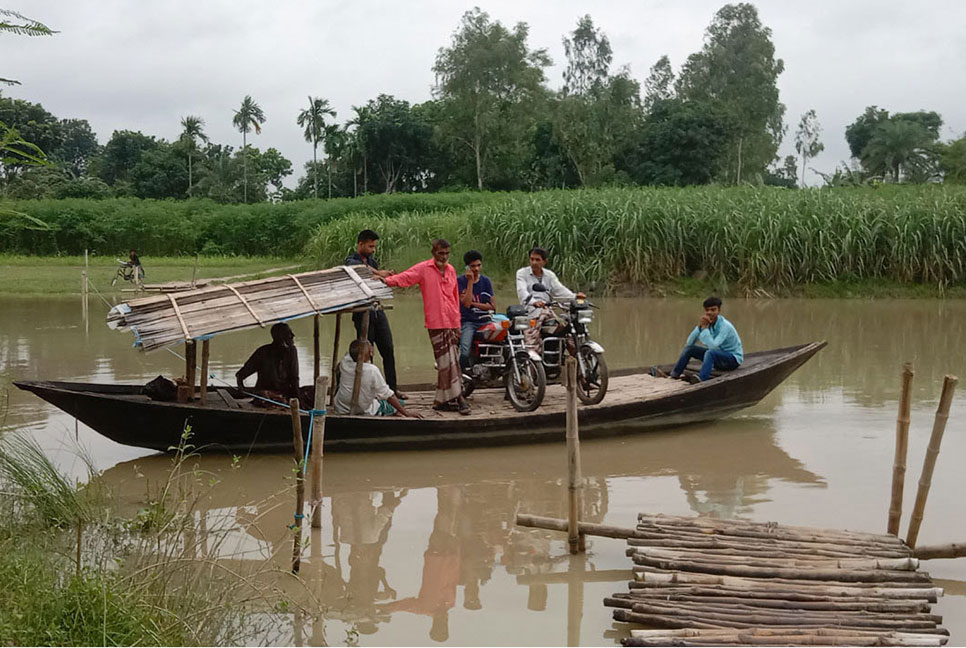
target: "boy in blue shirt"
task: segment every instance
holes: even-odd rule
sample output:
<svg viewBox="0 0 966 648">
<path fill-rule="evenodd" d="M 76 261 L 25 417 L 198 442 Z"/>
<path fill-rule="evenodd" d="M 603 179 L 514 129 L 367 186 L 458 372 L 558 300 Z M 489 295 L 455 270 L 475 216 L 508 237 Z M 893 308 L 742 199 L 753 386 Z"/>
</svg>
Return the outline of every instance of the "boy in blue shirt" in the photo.
<svg viewBox="0 0 966 648">
<path fill-rule="evenodd" d="M 737 369 L 743 360 L 743 350 L 740 338 L 734 326 L 720 314 L 722 300 L 717 297 L 710 297 L 703 302 L 704 313 L 699 323 L 687 338 L 686 345 L 677 363 L 671 373 L 669 378 L 680 378 L 690 358 L 697 358 L 702 361 L 702 367 L 698 376 L 701 382 L 709 380 L 713 368 L 726 371 Z M 703 343 L 703 347 L 695 345 L 698 342 Z"/>
<path fill-rule="evenodd" d="M 460 346 L 460 364 L 463 370 L 468 368 L 473 336 L 480 327 L 490 321 L 489 312 L 494 311 L 495 307 L 493 301 L 493 289 L 491 281 L 487 276 L 481 274 L 482 264 L 482 254 L 475 250 L 470 250 L 464 256 L 465 274 L 457 279 L 460 302 L 461 325 Z"/>
</svg>

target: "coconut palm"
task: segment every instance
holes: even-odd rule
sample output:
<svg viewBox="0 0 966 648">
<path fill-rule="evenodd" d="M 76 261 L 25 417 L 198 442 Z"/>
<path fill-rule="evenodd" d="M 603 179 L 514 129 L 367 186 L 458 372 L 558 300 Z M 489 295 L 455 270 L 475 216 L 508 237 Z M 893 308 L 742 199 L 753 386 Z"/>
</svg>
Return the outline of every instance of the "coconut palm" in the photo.
<svg viewBox="0 0 966 648">
<path fill-rule="evenodd" d="M 869 169 L 879 173 L 891 172 L 893 182 L 899 183 L 903 171 L 919 162 L 924 154 L 924 150 L 935 138 L 921 125 L 911 121 L 892 119 L 878 125 L 872 138 L 862 151 L 862 162 Z"/>
<path fill-rule="evenodd" d="M 256 134 L 260 134 L 260 126 L 266 121 L 264 113 L 260 106 L 255 102 L 250 95 L 246 95 L 238 111 L 234 111 L 232 123 L 243 135 L 243 199 L 247 204 L 247 134 L 253 129 Z"/>
<path fill-rule="evenodd" d="M 317 173 L 318 169 L 317 160 L 317 149 L 319 141 L 325 138 L 325 127 L 324 119 L 327 114 L 334 118 L 337 114 L 326 99 L 309 97 L 309 107 L 300 111 L 297 118 L 298 125 L 304 128 L 304 136 L 306 141 L 312 143 L 313 147 L 313 197 L 318 198 L 317 186 L 318 182 Z"/>
<path fill-rule="evenodd" d="M 185 141 L 188 147 L 188 151 L 187 155 L 189 180 L 188 191 L 188 195 L 190 198 L 193 186 L 192 159 L 196 149 L 198 140 L 209 142 L 207 135 L 203 132 L 204 122 L 202 118 L 195 116 L 189 115 L 181 118 L 181 123 L 183 130 L 180 138 Z"/>
</svg>

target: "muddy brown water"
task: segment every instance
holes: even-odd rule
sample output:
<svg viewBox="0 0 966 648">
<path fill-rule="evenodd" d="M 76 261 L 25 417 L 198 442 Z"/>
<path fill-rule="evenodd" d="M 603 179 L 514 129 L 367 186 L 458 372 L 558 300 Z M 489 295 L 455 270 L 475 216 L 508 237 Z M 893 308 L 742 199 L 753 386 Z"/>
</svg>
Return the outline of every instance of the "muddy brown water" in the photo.
<svg viewBox="0 0 966 648">
<path fill-rule="evenodd" d="M 563 534 L 515 527 L 516 512 L 566 516 L 566 449 L 561 444 L 490 449 L 327 455 L 324 465 L 323 530 L 306 551 L 302 583 L 275 573 L 273 584 L 302 605 L 321 595 L 324 622 L 289 613 L 253 642 L 380 645 L 616 645 L 629 627 L 613 621 L 602 597 L 625 590 L 630 568 L 621 541 L 590 537 L 586 556 L 570 557 Z M 718 422 L 582 444 L 585 520 L 632 527 L 639 511 L 685 515 L 704 514 L 786 523 L 883 532 L 887 521 L 900 364 L 909 360 L 916 366 L 902 534 L 906 528 L 944 374 L 966 374 L 966 303 L 929 300 L 735 300 L 725 302 L 724 312 L 738 328 L 747 352 L 824 339 L 830 344 L 757 406 Z M 10 385 L 16 378 L 142 383 L 159 374 L 181 374 L 182 360 L 162 350 L 147 355 L 131 348 L 132 336 L 105 328 L 106 305 L 92 301 L 90 324 L 84 325 L 78 298 L 16 298 L 0 296 L 0 391 L 5 393 L 4 425 L 31 433 L 66 472 L 83 475 L 78 446 L 89 454 L 124 510 L 134 512 L 171 470 L 171 458 L 109 442 L 59 410 Z M 221 540 L 201 549 L 237 567 L 286 570 L 291 550 L 292 459 L 279 455 L 221 456 L 190 459 L 204 477 L 198 502 L 198 528 L 222 530 Z M 602 299 L 593 329 L 613 369 L 672 361 L 701 311 L 696 299 Z M 953 405 L 918 544 L 966 541 L 963 459 L 966 452 L 966 394 L 960 393 Z M 391 313 L 400 374 L 406 382 L 431 380 L 434 372 L 417 296 L 404 295 Z M 924 562 L 924 567 L 947 591 L 936 608 L 957 645 L 966 641 L 966 559 Z M 267 341 L 267 332 L 258 330 L 217 337 L 212 343 L 211 370 L 228 382 L 253 348 Z M 304 377 L 311 374 L 311 320 L 294 321 Z M 323 323 L 323 350 L 331 352 L 332 321 Z"/>
</svg>

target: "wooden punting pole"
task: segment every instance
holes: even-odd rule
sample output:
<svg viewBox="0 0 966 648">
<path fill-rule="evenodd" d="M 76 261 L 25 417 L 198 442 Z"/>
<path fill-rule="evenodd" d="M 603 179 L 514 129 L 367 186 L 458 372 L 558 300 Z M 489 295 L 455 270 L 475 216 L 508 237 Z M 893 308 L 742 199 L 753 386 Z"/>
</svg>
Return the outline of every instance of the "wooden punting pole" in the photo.
<svg viewBox="0 0 966 648">
<path fill-rule="evenodd" d="M 320 315 L 316 313 L 313 319 L 313 330 L 314 352 L 314 363 L 313 384 L 318 379 L 320 372 Z"/>
<path fill-rule="evenodd" d="M 566 431 L 568 462 L 568 489 L 569 503 L 568 540 L 571 554 L 585 551 L 585 536 L 580 530 L 580 522 L 579 518 L 581 495 L 581 470 L 578 423 L 576 396 L 576 359 L 568 355 L 565 362 L 565 385 L 567 393 L 566 418 Z"/>
<path fill-rule="evenodd" d="M 312 516 L 311 525 L 313 529 L 321 529 L 322 513 L 321 509 L 322 497 L 322 469 L 323 447 L 325 428 L 325 407 L 327 390 L 330 377 L 329 368 L 326 363 L 320 366 L 320 374 L 315 383 L 315 391 L 314 410 L 321 413 L 314 416 L 311 450 L 312 472 Z"/>
<path fill-rule="evenodd" d="M 906 544 L 911 548 L 915 548 L 926 502 L 931 485 L 932 477 L 940 449 L 942 439 L 946 425 L 953 395 L 958 378 L 947 374 L 944 379 L 941 396 L 935 417 L 934 424 L 926 454 L 920 479 L 915 503 L 906 540 Z"/>
<path fill-rule="evenodd" d="M 202 343 L 201 376 L 200 377 L 200 402 L 203 407 L 207 404 L 208 379 L 210 348 L 210 339 L 205 339 Z"/>
<path fill-rule="evenodd" d="M 339 359 L 339 351 L 341 328 L 341 321 L 342 313 L 336 313 L 334 338 L 331 365 L 334 374 L 335 369 L 338 365 Z M 334 401 L 336 390 L 336 381 L 332 379 L 331 383 L 329 403 L 330 407 L 334 406 Z"/>
<path fill-rule="evenodd" d="M 194 400 L 194 387 L 196 383 L 197 348 L 195 340 L 189 340 L 186 344 L 186 351 L 185 355 L 186 363 L 186 373 L 185 378 L 188 389 L 188 400 Z"/>
<path fill-rule="evenodd" d="M 359 360 L 356 365 L 350 410 L 350 414 L 357 414 L 361 413 L 358 406 L 358 402 L 364 363 L 360 355 Z M 361 325 L 358 339 L 368 341 L 369 337 L 369 333 L 370 315 L 371 309 L 366 309 L 363 313 Z"/>
<path fill-rule="evenodd" d="M 300 567 L 301 553 L 302 522 L 304 510 L 304 476 L 305 472 L 304 457 L 304 444 L 302 435 L 301 420 L 298 398 L 291 398 L 289 404 L 292 422 L 294 449 L 297 468 L 296 479 L 296 503 L 294 521 L 293 551 L 291 573 L 298 573 Z"/>
<path fill-rule="evenodd" d="M 908 445 L 908 433 L 910 421 L 910 400 L 911 384 L 914 373 L 911 363 L 904 363 L 902 373 L 902 383 L 897 420 L 895 456 L 893 470 L 892 493 L 889 511 L 887 533 L 898 536 L 901 514 Z"/>
</svg>

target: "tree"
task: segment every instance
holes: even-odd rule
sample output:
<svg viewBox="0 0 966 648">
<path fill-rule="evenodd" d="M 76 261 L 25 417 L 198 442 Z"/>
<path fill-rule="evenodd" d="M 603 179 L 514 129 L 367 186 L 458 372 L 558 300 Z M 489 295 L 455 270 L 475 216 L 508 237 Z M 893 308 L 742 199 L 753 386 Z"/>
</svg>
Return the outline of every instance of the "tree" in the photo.
<svg viewBox="0 0 966 648">
<path fill-rule="evenodd" d="M 118 195 L 124 195 L 130 192 L 129 184 L 131 180 L 132 171 L 141 159 L 144 153 L 156 149 L 160 143 L 153 137 L 145 135 L 140 132 L 123 130 L 114 132 L 93 165 L 95 172 L 104 182 L 113 187 Z"/>
<path fill-rule="evenodd" d="M 422 188 L 421 177 L 425 174 L 432 145 L 432 127 L 417 115 L 407 102 L 384 94 L 371 101 L 362 109 L 357 109 L 357 124 L 355 134 L 368 162 L 373 165 L 383 182 L 383 191 L 388 194 L 399 190 L 401 186 L 410 191 Z"/>
<path fill-rule="evenodd" d="M 719 173 L 723 180 L 739 184 L 743 178 L 753 174 L 762 175 L 775 157 L 784 132 L 783 118 L 785 107 L 779 100 L 777 79 L 784 69 L 783 60 L 775 58 L 770 29 L 762 25 L 756 8 L 749 3 L 727 4 L 718 11 L 707 30 L 703 49 L 687 58 L 676 85 L 677 95 L 682 99 L 715 104 L 725 111 L 736 128 L 729 146 L 732 154 L 725 158 Z"/>
<path fill-rule="evenodd" d="M 845 137 L 849 145 L 851 156 L 856 159 L 860 159 L 866 146 L 872 138 L 878 126 L 889 119 L 889 111 L 880 109 L 874 105 L 867 107 L 863 113 L 845 129 Z"/>
<path fill-rule="evenodd" d="M 209 140 L 207 136 L 203 131 L 204 121 L 201 117 L 189 115 L 181 119 L 182 130 L 181 139 L 185 142 L 187 151 L 188 173 L 188 185 L 187 194 L 191 198 L 193 185 L 192 160 L 197 150 L 197 142 L 200 140 L 207 143 Z"/>
<path fill-rule="evenodd" d="M 900 182 L 903 172 L 916 175 L 913 181 L 926 181 L 936 174 L 936 156 L 932 148 L 936 139 L 930 130 L 914 120 L 897 119 L 893 117 L 877 126 L 871 139 L 863 150 L 861 159 L 863 166 L 872 173 L 880 174 L 891 173 L 893 182 Z"/>
<path fill-rule="evenodd" d="M 292 163 L 281 154 L 277 149 L 271 147 L 260 153 L 256 150 L 256 166 L 260 178 L 264 179 L 261 184 L 263 192 L 265 189 L 265 183 L 272 185 L 276 191 L 271 195 L 275 200 L 282 194 L 284 178 L 292 174 Z"/>
<path fill-rule="evenodd" d="M 9 34 L 25 36 L 46 36 L 57 33 L 42 23 L 24 16 L 16 11 L 0 8 L 0 34 Z M 20 81 L 0 77 L 0 85 L 20 85 Z"/>
<path fill-rule="evenodd" d="M 242 150 L 243 160 L 243 202 L 247 203 L 248 183 L 247 134 L 253 129 L 257 135 L 261 133 L 261 126 L 266 120 L 262 108 L 254 101 L 250 95 L 245 95 L 239 110 L 235 111 L 232 123 L 243 135 L 243 146 Z"/>
<path fill-rule="evenodd" d="M 63 166 L 70 174 L 76 178 L 86 175 L 91 162 L 100 151 L 100 147 L 88 121 L 84 119 L 60 119 L 59 124 L 59 142 L 51 152 L 51 158 Z"/>
<path fill-rule="evenodd" d="M 609 76 L 609 70 L 612 59 L 612 51 L 608 38 L 599 30 L 595 28 L 591 16 L 586 15 L 578 20 L 577 26 L 570 38 L 562 38 L 568 64 L 563 73 L 564 81 L 563 94 L 587 95 L 596 93 L 602 90 Z"/>
<path fill-rule="evenodd" d="M 644 109 L 649 112 L 657 102 L 674 98 L 674 74 L 668 56 L 664 54 L 651 68 L 644 85 L 645 90 Z"/>
<path fill-rule="evenodd" d="M 674 99 L 656 102 L 647 116 L 632 145 L 620 158 L 618 168 L 625 170 L 635 182 L 646 185 L 672 185 L 683 186 L 709 183 L 727 150 L 734 129 L 727 114 L 718 106 Z"/>
<path fill-rule="evenodd" d="M 0 120 L 6 127 L 16 131 L 16 138 L 29 143 L 44 153 L 46 157 L 61 143 L 61 125 L 58 119 L 44 108 L 41 104 L 0 96 Z M 26 160 L 16 156 L 4 156 L 5 159 L 0 160 L 5 181 L 9 182 L 13 177 L 30 165 Z M 4 131 L 0 131 L 1 137 Z"/>
<path fill-rule="evenodd" d="M 139 198 L 163 199 L 170 198 L 181 198 L 186 194 L 188 187 L 188 179 L 186 159 L 187 143 L 183 140 L 173 143 L 158 139 L 155 145 L 141 154 L 140 158 L 130 171 L 130 184 L 133 195 Z"/>
<path fill-rule="evenodd" d="M 961 184 L 966 184 L 966 134 L 963 137 L 950 143 L 944 147 L 941 157 L 941 168 L 944 174 L 944 178 L 946 182 Z"/>
<path fill-rule="evenodd" d="M 571 36 L 564 39 L 568 62 L 564 75 L 565 85 L 555 109 L 554 122 L 556 140 L 567 154 L 576 171 L 581 185 L 595 185 L 613 174 L 614 156 L 640 121 L 641 114 L 638 84 L 625 69 L 615 76 L 610 76 L 611 50 L 607 37 L 594 27 L 590 16 L 583 16 Z"/>
<path fill-rule="evenodd" d="M 329 104 L 327 99 L 309 97 L 309 107 L 300 111 L 297 118 L 298 125 L 304 128 L 304 136 L 306 141 L 311 143 L 313 147 L 313 164 L 312 168 L 316 175 L 313 178 L 313 197 L 318 199 L 317 178 L 318 165 L 317 160 L 317 149 L 319 141 L 323 139 L 325 132 L 325 116 L 328 115 L 334 118 L 336 113 Z M 331 198 L 331 186 L 328 197 Z"/>
<path fill-rule="evenodd" d="M 452 147 L 455 161 L 462 162 L 464 154 L 469 154 L 477 188 L 481 190 L 487 185 L 491 175 L 502 172 L 505 179 L 518 178 L 525 168 L 527 138 L 526 134 L 536 122 L 537 105 L 545 96 L 543 68 L 551 63 L 545 50 L 530 50 L 527 46 L 528 28 L 525 23 L 517 23 L 511 32 L 499 22 L 492 22 L 487 14 L 476 7 L 463 15 L 459 29 L 454 33 L 450 47 L 440 49 L 433 69 L 438 79 L 434 94 L 442 101 L 445 117 L 439 125 L 441 139 L 456 145 Z"/>
<path fill-rule="evenodd" d="M 802 159 L 801 174 L 801 186 L 806 187 L 805 179 L 806 165 L 808 159 L 816 157 L 825 148 L 820 139 L 822 129 L 814 109 L 810 109 L 802 115 L 795 136 L 795 147 Z"/>
</svg>

